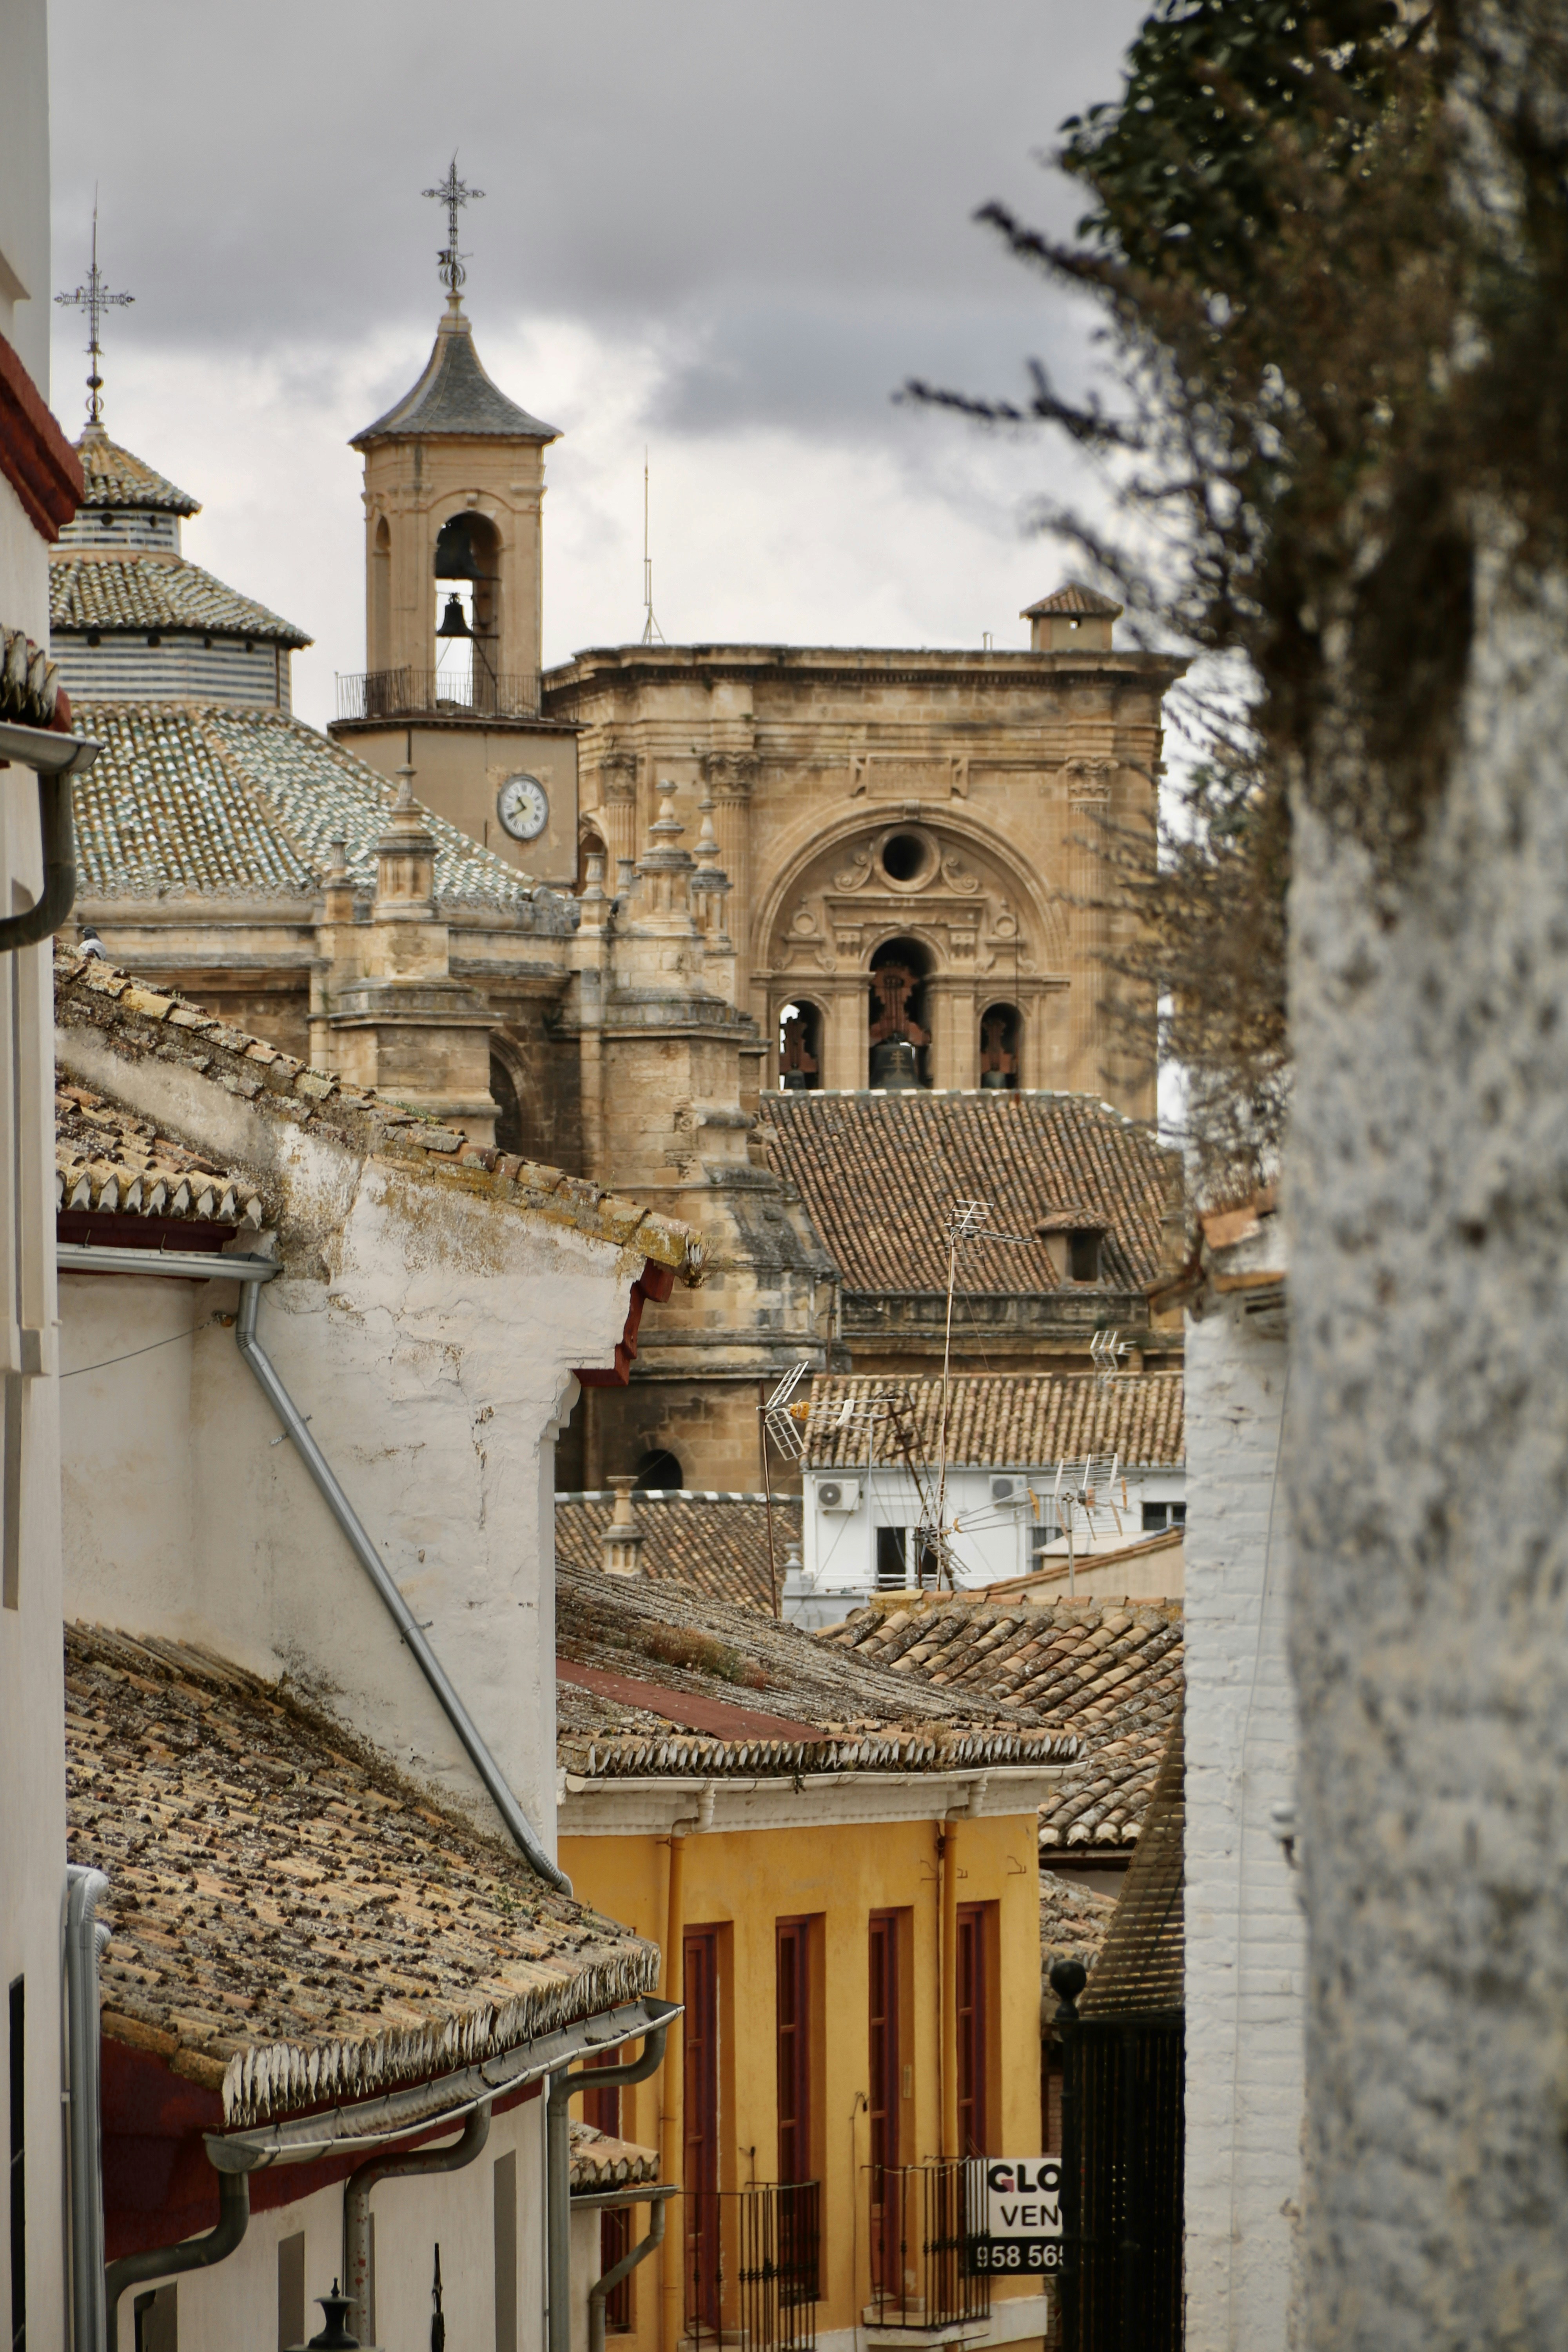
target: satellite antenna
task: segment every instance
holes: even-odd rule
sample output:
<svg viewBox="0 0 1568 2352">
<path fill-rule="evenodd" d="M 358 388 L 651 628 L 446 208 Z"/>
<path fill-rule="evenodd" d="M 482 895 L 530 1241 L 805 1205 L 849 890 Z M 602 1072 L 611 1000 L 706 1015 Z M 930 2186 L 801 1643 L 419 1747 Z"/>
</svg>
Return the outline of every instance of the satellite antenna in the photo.
<svg viewBox="0 0 1568 2352">
<path fill-rule="evenodd" d="M 662 644 L 666 641 L 655 617 L 652 596 L 652 568 L 649 540 L 649 474 L 647 450 L 645 445 L 644 489 L 644 555 L 643 559 L 645 625 L 640 642 L 646 645 Z"/>
</svg>

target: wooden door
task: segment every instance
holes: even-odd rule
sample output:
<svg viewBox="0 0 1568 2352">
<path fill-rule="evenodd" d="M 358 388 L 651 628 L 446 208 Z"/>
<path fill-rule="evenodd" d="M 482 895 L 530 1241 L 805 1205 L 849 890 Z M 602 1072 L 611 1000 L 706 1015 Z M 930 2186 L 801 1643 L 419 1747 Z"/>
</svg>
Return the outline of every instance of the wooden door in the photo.
<svg viewBox="0 0 1568 2352">
<path fill-rule="evenodd" d="M 987 2076 L 988 2073 L 986 1908 L 981 1906 L 964 1906 L 958 1908 L 956 1964 L 958 2153 L 965 2158 L 988 2154 Z"/>
<path fill-rule="evenodd" d="M 900 2143 L 901 2084 L 898 1914 L 873 1914 L 869 1922 L 868 2088 L 870 2180 L 870 2248 L 873 2294 L 901 2305 L 904 2291 L 901 2216 Z"/>
<path fill-rule="evenodd" d="M 809 1979 L 809 1923 L 805 1920 L 778 1922 L 776 1933 L 776 2021 L 778 2126 L 777 2179 L 782 2183 L 805 2182 L 812 2177 L 810 2095 L 812 2023 Z"/>
<path fill-rule="evenodd" d="M 688 1930 L 684 1938 L 683 2095 L 683 2208 L 686 2237 L 685 2315 L 688 2334 L 720 2327 L 720 2054 L 718 1958 L 719 1937 L 716 1929 Z"/>
</svg>

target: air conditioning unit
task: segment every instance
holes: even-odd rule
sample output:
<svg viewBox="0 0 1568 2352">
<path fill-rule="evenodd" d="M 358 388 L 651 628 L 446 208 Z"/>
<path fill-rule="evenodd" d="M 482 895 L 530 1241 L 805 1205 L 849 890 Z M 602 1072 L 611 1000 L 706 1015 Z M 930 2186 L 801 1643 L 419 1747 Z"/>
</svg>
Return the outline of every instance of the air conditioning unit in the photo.
<svg viewBox="0 0 1568 2352">
<path fill-rule="evenodd" d="M 1014 1500 L 1016 1482 L 1013 1478 L 1005 1476 L 993 1476 L 991 1480 L 991 1496 L 994 1503 L 1005 1503 Z"/>
<path fill-rule="evenodd" d="M 823 1481 L 816 1486 L 816 1497 L 819 1508 L 826 1512 L 844 1513 L 858 1510 L 860 1500 L 860 1487 L 858 1481 Z"/>
</svg>

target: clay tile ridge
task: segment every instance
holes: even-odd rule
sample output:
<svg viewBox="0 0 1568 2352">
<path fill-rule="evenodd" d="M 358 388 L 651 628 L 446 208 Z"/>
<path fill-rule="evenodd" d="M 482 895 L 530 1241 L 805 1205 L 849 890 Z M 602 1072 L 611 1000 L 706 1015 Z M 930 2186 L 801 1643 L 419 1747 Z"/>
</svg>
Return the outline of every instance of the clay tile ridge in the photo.
<svg viewBox="0 0 1568 2352">
<path fill-rule="evenodd" d="M 701 1279 L 705 1244 L 695 1229 L 555 1169 L 469 1142 L 462 1132 L 310 1066 L 215 1017 L 178 993 L 148 988 L 102 957 L 86 958 L 57 940 L 55 961 L 55 1011 L 58 1034 L 92 1030 L 111 1053 L 132 1064 L 152 1055 L 193 1068 L 264 1116 L 331 1138 L 352 1151 L 419 1169 L 505 1205 L 521 1207 L 672 1269 L 689 1284 Z"/>
</svg>

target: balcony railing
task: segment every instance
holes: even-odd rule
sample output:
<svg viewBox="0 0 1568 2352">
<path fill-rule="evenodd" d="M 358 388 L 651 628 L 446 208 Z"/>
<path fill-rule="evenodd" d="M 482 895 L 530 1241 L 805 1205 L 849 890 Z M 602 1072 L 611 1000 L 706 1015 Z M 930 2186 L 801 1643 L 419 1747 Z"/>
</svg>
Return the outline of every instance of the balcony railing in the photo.
<svg viewBox="0 0 1568 2352">
<path fill-rule="evenodd" d="M 816 2352 L 817 2304 L 820 2294 L 821 2187 L 815 2182 L 755 2184 L 733 2192 L 687 2192 L 680 2200 L 685 2243 L 685 2336 L 693 2352 L 710 2352 L 721 2344 L 751 2352 Z"/>
<path fill-rule="evenodd" d="M 872 2297 L 866 2312 L 867 2322 L 879 2327 L 931 2330 L 986 2320 L 990 2311 L 990 2288 L 986 2274 L 970 2275 L 969 2244 L 980 2227 L 984 2195 L 984 2168 L 967 2160 L 956 2159 L 908 2167 L 866 2167 Z"/>
<path fill-rule="evenodd" d="M 538 718 L 538 681 L 532 677 L 491 674 L 479 665 L 475 669 L 430 671 L 402 667 L 368 673 L 337 675 L 337 715 L 340 720 L 400 719 L 426 716 Z"/>
</svg>

